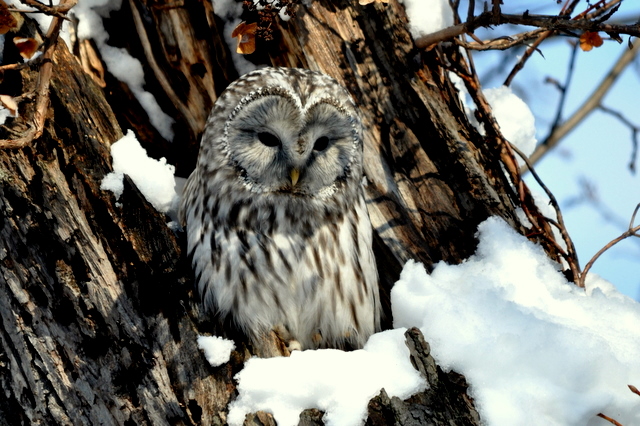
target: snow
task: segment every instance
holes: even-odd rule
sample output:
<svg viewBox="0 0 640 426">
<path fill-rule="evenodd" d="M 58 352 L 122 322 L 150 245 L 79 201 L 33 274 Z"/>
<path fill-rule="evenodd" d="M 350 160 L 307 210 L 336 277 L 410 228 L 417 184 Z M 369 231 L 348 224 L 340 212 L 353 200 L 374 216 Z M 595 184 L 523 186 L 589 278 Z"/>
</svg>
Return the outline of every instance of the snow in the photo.
<svg viewBox="0 0 640 426">
<path fill-rule="evenodd" d="M 289 358 L 282 357 L 265 359 L 253 358 L 246 363 L 243 370 L 237 375 L 239 396 L 230 406 L 228 421 L 230 425 L 242 425 L 246 414 L 260 410 L 271 412 L 279 426 L 298 425 L 300 412 L 308 408 L 317 408 L 325 412 L 324 421 L 327 425 L 360 425 L 365 420 L 368 401 L 385 388 L 390 397 L 395 396 L 404 399 L 425 388 L 425 382 L 409 362 L 409 352 L 405 344 L 404 328 L 379 333 L 371 337 L 364 349 L 351 352 L 330 349 L 320 350 L 294 351 Z"/>
<path fill-rule="evenodd" d="M 242 11 L 242 3 L 239 3 L 234 0 L 213 0 L 213 5 L 214 13 L 222 19 L 224 20 L 227 19 L 237 18 L 241 15 Z"/>
<path fill-rule="evenodd" d="M 132 131 L 128 130 L 124 137 L 112 144 L 111 149 L 114 171 L 104 177 L 101 184 L 101 189 L 112 191 L 118 199 L 124 190 L 123 180 L 124 174 L 129 175 L 137 187 L 151 204 L 160 212 L 167 213 L 177 205 L 177 198 L 175 190 L 174 166 L 166 163 L 166 158 L 156 160 L 148 157 L 146 151 L 140 145 Z"/>
<path fill-rule="evenodd" d="M 77 33 L 78 39 L 93 39 L 97 46 L 109 72 L 119 80 L 127 84 L 148 115 L 151 123 L 165 139 L 171 141 L 174 135 L 172 127 L 174 120 L 163 111 L 152 94 L 144 90 L 145 81 L 142 65 L 139 60 L 133 57 L 124 49 L 111 46 L 107 44 L 108 36 L 102 21 L 102 17 L 108 17 L 110 12 L 120 9 L 121 0 L 82 0 L 69 12 L 78 19 Z"/>
<path fill-rule="evenodd" d="M 453 12 L 449 4 L 448 0 L 401 0 L 405 7 L 409 22 L 409 28 L 412 35 L 416 39 L 427 34 L 433 33 L 453 25 Z"/>
<path fill-rule="evenodd" d="M 594 275 L 588 276 L 586 292 L 569 283 L 542 249 L 514 231 L 502 219 L 490 218 L 479 226 L 478 237 L 480 242 L 476 253 L 460 265 L 437 264 L 429 276 L 421 264 L 409 260 L 391 294 L 395 329 L 373 335 L 363 350 L 348 352 L 325 350 L 294 352 L 290 358 L 251 359 L 237 376 L 239 396 L 230 406 L 229 425 L 242 424 L 245 414 L 261 410 L 271 412 L 280 426 L 297 424 L 302 409 L 315 408 L 325 411 L 324 421 L 330 425 L 358 425 L 363 423 L 368 401 L 382 389 L 403 399 L 425 388 L 425 383 L 411 366 L 403 334 L 407 327 L 418 326 L 431 346 L 432 354 L 442 368 L 459 372 L 467 378 L 482 419 L 491 426 L 522 424 L 566 425 L 607 425 L 595 414 L 602 412 L 625 424 L 640 424 L 640 398 L 629 391 L 627 384 L 640 384 L 640 326 L 640 304 L 617 292 L 614 286 Z"/>
<path fill-rule="evenodd" d="M 491 107 L 494 116 L 504 137 L 527 156 L 532 154 L 537 144 L 535 118 L 527 104 L 521 99 L 507 86 L 501 86 L 496 88 L 483 89 L 483 93 Z M 485 134 L 484 126 L 478 122 L 470 106 L 472 102 L 463 80 L 453 72 L 448 72 L 449 78 L 458 91 L 458 95 L 470 123 L 483 135 Z M 524 165 L 523 161 L 516 155 L 520 165 Z"/>
<path fill-rule="evenodd" d="M 432 354 L 442 368 L 465 374 L 482 417 L 490 425 L 531 424 L 531 418 L 544 425 L 587 425 L 604 424 L 594 416 L 601 411 L 624 424 L 640 424 L 640 398 L 630 392 L 626 385 L 640 383 L 640 366 L 637 362 L 640 352 L 640 305 L 617 292 L 613 286 L 595 276 L 589 277 L 587 292 L 568 283 L 540 248 L 519 235 L 500 219 L 491 218 L 480 225 L 478 235 L 480 242 L 476 254 L 460 265 L 438 264 L 430 276 L 419 263 L 408 262 L 391 293 L 394 327 L 419 326 L 431 346 Z"/>
<path fill-rule="evenodd" d="M 8 109 L 1 106 L 0 107 L 0 125 L 6 124 L 5 123 L 7 119 L 7 118 L 14 117 Z"/>
<path fill-rule="evenodd" d="M 525 102 L 512 92 L 511 88 L 507 86 L 501 86 L 501 87 L 485 89 L 483 92 L 492 109 L 492 111 L 500 127 L 503 136 L 510 142 L 521 150 L 524 154 L 528 156 L 532 154 L 537 143 L 535 123 L 535 119 L 533 114 Z"/>
<path fill-rule="evenodd" d="M 234 342 L 217 336 L 198 336 L 197 340 L 198 346 L 204 353 L 207 360 L 212 367 L 217 367 L 229 361 L 231 353 L 235 348 Z"/>
</svg>

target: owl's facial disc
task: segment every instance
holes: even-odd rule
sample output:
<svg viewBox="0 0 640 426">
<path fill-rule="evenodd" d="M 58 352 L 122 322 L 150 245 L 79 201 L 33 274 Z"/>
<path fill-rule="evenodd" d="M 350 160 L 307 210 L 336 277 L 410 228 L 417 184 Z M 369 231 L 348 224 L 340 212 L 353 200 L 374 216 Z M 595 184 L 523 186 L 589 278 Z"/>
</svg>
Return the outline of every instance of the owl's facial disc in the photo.
<svg viewBox="0 0 640 426">
<path fill-rule="evenodd" d="M 350 165 L 360 146 L 356 141 L 353 121 L 344 109 L 329 99 L 322 99 L 309 106 L 301 105 L 298 99 L 280 94 L 271 94 L 258 97 L 250 102 L 227 123 L 227 140 L 234 142 L 228 144 L 227 148 L 231 166 L 236 169 L 245 186 L 253 192 L 266 193 L 284 193 L 308 197 L 325 197 L 342 186 L 350 170 Z"/>
</svg>

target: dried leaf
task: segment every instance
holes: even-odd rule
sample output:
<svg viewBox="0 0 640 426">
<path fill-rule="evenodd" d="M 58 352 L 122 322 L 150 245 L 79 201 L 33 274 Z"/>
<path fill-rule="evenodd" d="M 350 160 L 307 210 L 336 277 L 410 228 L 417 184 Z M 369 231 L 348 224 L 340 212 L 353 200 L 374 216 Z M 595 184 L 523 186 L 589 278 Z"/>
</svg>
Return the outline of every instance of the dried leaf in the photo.
<svg viewBox="0 0 640 426">
<path fill-rule="evenodd" d="M 254 52 L 256 48 L 256 41 L 255 36 L 258 23 L 252 23 L 248 24 L 243 21 L 234 29 L 232 33 L 232 37 L 237 37 L 237 53 L 244 54 L 250 54 Z"/>
<path fill-rule="evenodd" d="M 0 34 L 5 34 L 9 31 L 18 26 L 18 24 L 16 20 L 9 10 L 7 4 L 2 0 L 0 0 Z"/>
<path fill-rule="evenodd" d="M 38 50 L 39 44 L 35 39 L 31 38 L 26 38 L 14 37 L 13 41 L 17 48 L 21 56 L 26 59 L 30 59 L 35 53 Z"/>
<path fill-rule="evenodd" d="M 13 117 L 17 116 L 18 105 L 14 98 L 8 95 L 0 95 L 0 104 L 4 107 L 10 112 Z"/>
<path fill-rule="evenodd" d="M 603 40 L 601 36 L 597 32 L 593 32 L 587 31 L 582 34 L 580 38 L 580 48 L 584 51 L 591 51 L 595 47 L 599 47 L 603 44 Z"/>
<path fill-rule="evenodd" d="M 390 1 L 388 0 L 359 0 L 359 4 L 362 5 L 366 5 L 374 2 L 375 1 L 377 3 L 387 3 Z"/>
</svg>

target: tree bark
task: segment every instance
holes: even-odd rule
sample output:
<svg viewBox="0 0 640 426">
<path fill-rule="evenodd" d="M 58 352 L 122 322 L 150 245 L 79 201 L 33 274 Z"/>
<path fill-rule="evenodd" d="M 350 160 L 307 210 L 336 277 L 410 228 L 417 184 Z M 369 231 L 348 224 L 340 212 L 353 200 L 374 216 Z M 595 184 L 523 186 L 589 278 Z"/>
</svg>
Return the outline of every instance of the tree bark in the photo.
<svg viewBox="0 0 640 426">
<path fill-rule="evenodd" d="M 166 227 L 167 217 L 153 209 L 127 177 L 124 192 L 118 203 L 111 193 L 100 190 L 100 181 L 111 169 L 109 145 L 122 136 L 122 129 L 133 128 L 148 153 L 177 165 L 177 175 L 187 176 L 193 167 L 199 138 L 214 100 L 237 75 L 211 3 L 191 0 L 159 6 L 156 2 L 129 0 L 107 23 L 112 45 L 125 47 L 144 64 L 147 86 L 167 113 L 176 119 L 174 142 L 162 140 L 127 87 L 107 73 L 105 89 L 100 88 L 61 42 L 55 48 L 50 107 L 43 136 L 23 149 L 0 151 L 0 369 L 0 424 L 225 424 L 227 403 L 235 397 L 234 374 L 242 368 L 245 351 L 234 352 L 231 362 L 215 369 L 209 366 L 197 348 L 196 335 L 220 329 L 203 311 L 192 290 L 191 272 L 183 250 L 183 236 Z M 355 1 L 319 0 L 298 8 L 298 15 L 281 27 L 274 43 L 262 45 L 252 58 L 278 66 L 296 66 L 324 71 L 346 86 L 358 102 L 365 129 L 365 169 L 369 212 L 375 229 L 376 255 L 386 298 L 387 325 L 391 327 L 388 293 L 404 262 L 412 257 L 430 268 L 436 261 L 460 262 L 474 251 L 476 226 L 490 215 L 502 216 L 516 229 L 522 230 L 514 212 L 519 203 L 501 166 L 499 152 L 469 125 L 443 64 L 457 61 L 456 50 L 440 47 L 427 52 L 417 50 L 406 26 L 407 18 L 400 3 L 362 7 Z M 368 424 L 479 424 L 479 419 L 461 376 L 440 372 L 417 331 L 407 335 L 415 366 L 423 371 L 432 388 L 403 402 L 381 394 L 370 403 Z M 23 94 L 34 88 L 39 70 L 34 67 L 6 73 L 4 89 L 9 78 L 20 82 Z M 308 409 L 301 417 L 301 424 L 320 424 L 322 413 Z M 271 416 L 261 412 L 247 418 L 248 424 L 273 424 Z M 3 136 L 25 125 L 17 118 Z M 25 25 L 20 32 L 33 31 L 33 26 Z"/>
</svg>

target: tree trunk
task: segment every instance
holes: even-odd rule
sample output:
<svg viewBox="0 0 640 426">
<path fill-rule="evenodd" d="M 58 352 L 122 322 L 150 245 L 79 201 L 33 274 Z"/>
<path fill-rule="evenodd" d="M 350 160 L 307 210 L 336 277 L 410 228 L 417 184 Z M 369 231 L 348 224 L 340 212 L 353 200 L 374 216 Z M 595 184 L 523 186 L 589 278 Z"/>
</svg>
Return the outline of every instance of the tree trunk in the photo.
<svg viewBox="0 0 640 426">
<path fill-rule="evenodd" d="M 111 193 L 100 190 L 100 181 L 110 170 L 109 146 L 123 135 L 121 129 L 132 128 L 150 154 L 176 164 L 178 175 L 187 176 L 193 168 L 199 137 L 214 99 L 237 75 L 222 37 L 222 26 L 208 1 L 185 0 L 160 7 L 156 2 L 128 1 L 111 18 L 109 44 L 124 46 L 145 65 L 146 88 L 155 95 L 164 111 L 176 118 L 174 142 L 163 140 L 126 86 L 107 74 L 105 90 L 101 89 L 60 42 L 55 48 L 48 114 L 44 135 L 21 150 L 0 150 L 0 343 L 3 349 L 0 355 L 0 424 L 225 424 L 227 402 L 235 397 L 234 374 L 242 368 L 244 353 L 236 352 L 229 363 L 215 369 L 209 366 L 197 348 L 196 335 L 216 330 L 193 295 L 191 271 L 184 254 L 182 237 L 166 227 L 167 217 L 153 209 L 128 178 L 118 204 Z M 520 230 L 514 211 L 519 202 L 502 170 L 499 150 L 486 142 L 469 124 L 442 64 L 457 62 L 456 49 L 437 48 L 425 53 L 417 50 L 407 30 L 405 12 L 399 3 L 361 7 L 354 1 L 315 0 L 284 25 L 272 44 L 260 46 L 253 58 L 267 60 L 273 65 L 302 67 L 324 71 L 346 86 L 357 100 L 366 130 L 365 147 L 368 205 L 375 232 L 376 254 L 386 295 L 407 258 L 419 260 L 429 268 L 435 261 L 460 262 L 474 251 L 476 226 L 489 215 L 499 215 Z M 432 388 L 403 402 L 382 393 L 370 403 L 368 424 L 477 424 L 479 420 L 462 377 L 437 369 L 418 330 L 407 333 L 413 360 Z M 5 80 L 19 81 L 24 94 L 36 86 L 38 68 L 34 67 L 6 73 Z M 322 415 L 310 409 L 302 415 L 302 424 L 319 424 Z M 260 413 L 247 420 L 253 424 L 273 423 L 271 416 Z M 11 129 L 26 125 L 15 119 Z M 26 25 L 19 31 L 28 33 L 34 26 Z"/>
</svg>

